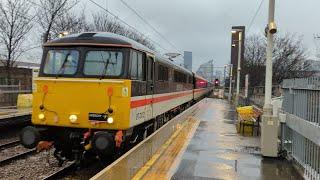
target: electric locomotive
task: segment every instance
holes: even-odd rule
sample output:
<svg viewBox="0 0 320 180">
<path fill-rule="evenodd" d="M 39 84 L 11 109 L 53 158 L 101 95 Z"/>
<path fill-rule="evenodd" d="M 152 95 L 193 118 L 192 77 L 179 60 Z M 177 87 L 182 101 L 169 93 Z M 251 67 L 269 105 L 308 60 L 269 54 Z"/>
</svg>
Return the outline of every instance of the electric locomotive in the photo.
<svg viewBox="0 0 320 180">
<path fill-rule="evenodd" d="M 43 55 L 39 75 L 35 80 L 35 85 L 33 95 L 32 122 L 33 126 L 29 126 L 23 129 L 20 135 L 21 142 L 25 147 L 32 148 L 36 147 L 43 149 L 55 148 L 54 156 L 59 160 L 61 165 L 65 159 L 76 160 L 81 160 L 88 151 L 102 158 L 107 158 L 124 151 L 129 147 L 142 140 L 159 128 L 178 113 L 189 107 L 193 102 L 201 98 L 211 90 L 207 81 L 182 67 L 176 65 L 169 60 L 158 55 L 153 51 L 138 43 L 125 37 L 110 33 L 96 33 L 92 32 L 72 35 L 57 39 L 44 44 Z"/>
</svg>

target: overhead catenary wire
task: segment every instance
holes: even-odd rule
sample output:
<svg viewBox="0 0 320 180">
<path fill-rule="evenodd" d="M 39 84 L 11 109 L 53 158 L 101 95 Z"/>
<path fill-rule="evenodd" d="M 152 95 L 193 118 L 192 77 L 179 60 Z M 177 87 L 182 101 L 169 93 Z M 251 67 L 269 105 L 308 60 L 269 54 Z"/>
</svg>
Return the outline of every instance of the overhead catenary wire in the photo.
<svg viewBox="0 0 320 180">
<path fill-rule="evenodd" d="M 261 0 L 261 1 L 254 15 L 251 19 L 248 27 L 248 33 L 249 33 L 254 22 L 258 14 L 259 13 L 264 2 L 264 0 Z"/>
<path fill-rule="evenodd" d="M 147 37 L 137 29 L 129 24 L 127 22 L 120 18 L 116 15 L 93 0 L 89 0 L 90 2 L 94 4 L 98 7 L 103 10 L 108 14 L 109 14 L 127 26 L 141 35 L 152 42 L 157 45 L 162 49 L 166 51 L 167 51 L 169 50 L 165 48 L 157 42 L 148 37 Z"/>
<path fill-rule="evenodd" d="M 182 51 L 178 48 L 170 41 L 162 34 L 150 23 L 136 10 L 133 8 L 127 3 L 123 0 L 120 0 L 120 2 L 121 2 L 129 9 L 135 14 L 147 25 L 155 32 L 164 40 L 169 44 L 177 51 L 182 54 L 183 57 Z"/>
</svg>

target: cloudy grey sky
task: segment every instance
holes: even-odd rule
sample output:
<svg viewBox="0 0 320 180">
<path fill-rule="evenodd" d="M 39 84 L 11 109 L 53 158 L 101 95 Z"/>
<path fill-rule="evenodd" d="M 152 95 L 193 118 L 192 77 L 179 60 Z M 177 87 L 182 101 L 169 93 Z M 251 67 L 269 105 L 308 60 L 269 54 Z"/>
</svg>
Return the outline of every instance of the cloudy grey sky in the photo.
<svg viewBox="0 0 320 180">
<path fill-rule="evenodd" d="M 261 1 L 262 0 L 125 0 L 129 5 L 135 9 L 151 24 L 177 47 L 181 51 L 185 50 L 193 52 L 193 70 L 196 70 L 200 64 L 212 59 L 214 60 L 216 66 L 222 66 L 230 61 L 230 48 L 231 26 L 238 25 L 243 25 L 248 26 Z M 304 44 L 308 49 L 311 55 L 314 56 L 315 48 L 313 37 L 315 33 L 320 33 L 320 25 L 319 21 L 320 13 L 318 9 L 320 6 L 320 0 L 276 0 L 276 19 L 279 29 L 279 33 L 284 34 L 288 32 L 303 35 Z M 171 46 L 138 18 L 135 14 L 123 5 L 120 0 L 94 0 L 133 26 L 153 40 L 159 42 L 164 47 L 172 52 L 176 52 L 175 48 Z M 267 22 L 267 16 L 268 0 L 264 0 L 262 7 L 257 16 L 250 31 L 246 34 L 262 33 Z M 86 14 L 90 17 L 92 13 L 100 10 L 97 6 L 87 0 L 81 0 L 77 8 L 86 7 Z"/>
<path fill-rule="evenodd" d="M 161 0 L 124 0 L 132 7 L 142 14 L 151 24 L 177 47 L 180 51 L 187 50 L 193 52 L 193 69 L 196 70 L 199 65 L 213 58 L 216 66 L 222 66 L 230 61 L 230 32 L 231 26 L 238 25 L 243 25 L 248 26 L 261 1 L 259 0 Z M 279 33 L 297 33 L 303 36 L 304 43 L 309 50 L 310 54 L 313 55 L 315 51 L 315 44 L 313 39 L 314 33 L 320 33 L 320 25 L 319 21 L 320 13 L 318 9 L 320 2 L 319 0 L 276 0 L 276 19 L 279 29 Z M 118 0 L 94 0 L 135 27 L 152 39 L 159 42 L 162 46 L 172 51 L 176 51 L 173 47 L 160 37 L 146 25 L 131 11 L 127 8 Z M 264 0 L 262 7 L 247 35 L 258 33 L 262 33 L 267 21 L 268 0 Z M 97 10 L 96 6 L 88 1 L 85 2 L 88 12 Z"/>
</svg>

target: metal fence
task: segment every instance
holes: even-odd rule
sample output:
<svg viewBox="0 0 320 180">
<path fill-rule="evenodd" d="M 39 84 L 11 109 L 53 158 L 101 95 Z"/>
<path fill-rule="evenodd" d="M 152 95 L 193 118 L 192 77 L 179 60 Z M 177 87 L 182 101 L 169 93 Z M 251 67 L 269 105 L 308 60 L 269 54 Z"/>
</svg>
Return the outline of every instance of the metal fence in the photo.
<svg viewBox="0 0 320 180">
<path fill-rule="evenodd" d="M 283 91 L 284 99 L 282 107 L 282 110 L 285 115 L 285 123 L 282 124 L 282 148 L 288 152 L 286 153 L 304 168 L 304 177 L 307 179 L 320 179 L 320 107 L 320 77 L 311 77 L 313 78 L 294 79 L 284 80 L 283 85 Z"/>
<path fill-rule="evenodd" d="M 8 85 L 1 85 L 0 83 L 0 107 L 12 106 L 16 106 L 17 100 L 18 93 L 19 94 L 31 93 L 32 92 L 31 88 L 22 87 L 20 83 L 16 84 Z"/>
</svg>

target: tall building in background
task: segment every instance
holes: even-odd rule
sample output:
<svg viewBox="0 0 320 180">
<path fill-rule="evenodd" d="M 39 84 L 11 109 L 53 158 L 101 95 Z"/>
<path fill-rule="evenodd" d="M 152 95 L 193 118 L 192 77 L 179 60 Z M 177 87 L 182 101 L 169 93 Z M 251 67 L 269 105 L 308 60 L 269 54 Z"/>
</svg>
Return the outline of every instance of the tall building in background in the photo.
<svg viewBox="0 0 320 180">
<path fill-rule="evenodd" d="M 189 70 L 192 71 L 192 52 L 186 51 L 184 51 L 184 67 Z"/>
<path fill-rule="evenodd" d="M 239 43 L 239 29 L 240 29 L 242 33 L 241 36 L 241 58 L 240 67 L 242 63 L 243 64 L 245 48 L 245 26 L 232 26 L 231 32 L 233 29 L 234 31 L 235 29 L 236 33 L 231 33 L 230 31 L 231 37 L 231 62 L 230 62 L 233 66 L 233 80 L 236 80 L 237 78 L 238 61 Z M 244 76 L 242 77 L 240 77 L 240 82 L 244 82 Z M 236 84 L 237 83 L 233 83 L 234 88 Z M 241 83 L 240 83 L 240 87 L 241 87 Z"/>
<path fill-rule="evenodd" d="M 214 69 L 213 64 L 213 60 L 211 60 L 203 64 L 201 64 L 196 72 L 196 74 L 200 75 L 201 76 L 211 82 L 213 82 L 214 77 L 213 76 L 213 71 Z"/>
<path fill-rule="evenodd" d="M 232 34 L 231 41 L 231 64 L 233 64 L 234 72 L 236 73 L 237 68 L 239 44 L 238 42 L 239 38 L 239 32 Z M 232 26 L 232 30 L 235 29 L 242 29 L 241 53 L 241 60 L 242 62 L 244 58 L 245 44 L 245 26 Z"/>
</svg>

